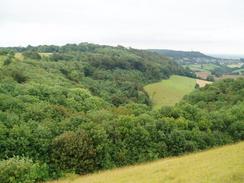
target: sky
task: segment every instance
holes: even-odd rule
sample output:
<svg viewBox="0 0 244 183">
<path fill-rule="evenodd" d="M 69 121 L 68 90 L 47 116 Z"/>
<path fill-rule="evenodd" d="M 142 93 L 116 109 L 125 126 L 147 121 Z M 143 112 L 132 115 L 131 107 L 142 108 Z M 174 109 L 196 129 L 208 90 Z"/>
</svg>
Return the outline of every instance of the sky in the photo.
<svg viewBox="0 0 244 183">
<path fill-rule="evenodd" d="M 48 44 L 63 45 L 67 43 L 75 43 L 86 42 L 116 46 L 117 45 L 142 49 L 156 48 L 161 49 L 188 50 L 200 51 L 205 53 L 220 54 L 244 54 L 244 0 L 0 0 L 0 46 L 22 46 Z"/>
</svg>

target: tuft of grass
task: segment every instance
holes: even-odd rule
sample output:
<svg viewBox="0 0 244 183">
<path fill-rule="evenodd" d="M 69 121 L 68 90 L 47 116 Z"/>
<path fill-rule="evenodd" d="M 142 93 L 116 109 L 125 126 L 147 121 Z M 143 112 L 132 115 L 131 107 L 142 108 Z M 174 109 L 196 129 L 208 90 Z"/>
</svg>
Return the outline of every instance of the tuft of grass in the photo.
<svg viewBox="0 0 244 183">
<path fill-rule="evenodd" d="M 168 80 L 163 80 L 159 82 L 147 85 L 144 88 L 145 90 L 148 94 L 153 104 L 153 107 L 157 109 L 163 106 L 172 106 L 178 102 L 182 99 L 184 95 L 188 94 L 194 90 L 196 84 L 196 80 L 188 77 L 186 77 L 174 75 L 175 76 L 171 76 Z"/>
<path fill-rule="evenodd" d="M 190 154 L 183 156 L 164 159 L 150 163 L 145 164 L 126 167 L 113 170 L 106 171 L 94 174 L 82 176 L 72 179 L 64 179 L 64 180 L 49 182 L 52 183 L 150 183 L 219 183 L 244 183 L 244 142 L 241 143 L 230 145 L 201 152 Z"/>
</svg>

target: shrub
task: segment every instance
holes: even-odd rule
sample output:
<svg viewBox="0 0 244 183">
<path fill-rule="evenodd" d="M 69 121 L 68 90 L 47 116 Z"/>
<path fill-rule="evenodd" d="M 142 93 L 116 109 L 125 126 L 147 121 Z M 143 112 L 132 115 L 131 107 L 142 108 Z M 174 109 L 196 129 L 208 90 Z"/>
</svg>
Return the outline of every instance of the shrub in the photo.
<svg viewBox="0 0 244 183">
<path fill-rule="evenodd" d="M 20 71 L 13 71 L 12 74 L 13 79 L 17 82 L 19 83 L 23 83 L 27 81 L 27 77 Z"/>
<path fill-rule="evenodd" d="M 103 169 L 106 168 L 111 167 L 109 153 L 109 142 L 105 130 L 101 126 L 91 123 L 89 124 L 82 124 L 80 129 L 75 132 L 65 132 L 55 138 L 52 143 L 51 149 L 51 153 L 50 158 L 51 156 L 52 167 L 60 172 L 74 172 L 80 174 L 95 171 L 99 169 Z"/>
<path fill-rule="evenodd" d="M 27 58 L 39 60 L 41 59 L 41 57 L 39 53 L 32 51 L 27 51 L 22 53 L 26 59 Z"/>
<path fill-rule="evenodd" d="M 45 165 L 41 165 L 37 163 L 33 163 L 33 161 L 27 158 L 14 157 L 7 160 L 0 161 L 0 182 L 3 183 L 33 183 L 39 181 L 43 181 L 48 175 L 47 170 L 47 166 Z"/>
<path fill-rule="evenodd" d="M 3 65 L 7 65 L 11 64 L 12 60 L 10 57 L 8 57 L 3 61 Z"/>
</svg>

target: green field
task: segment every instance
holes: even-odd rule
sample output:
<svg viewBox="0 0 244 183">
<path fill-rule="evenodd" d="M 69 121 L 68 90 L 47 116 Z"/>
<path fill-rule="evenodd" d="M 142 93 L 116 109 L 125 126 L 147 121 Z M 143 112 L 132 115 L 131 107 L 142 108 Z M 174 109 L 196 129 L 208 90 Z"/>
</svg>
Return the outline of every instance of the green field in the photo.
<svg viewBox="0 0 244 183">
<path fill-rule="evenodd" d="M 190 65 L 186 65 L 192 70 L 202 72 L 209 72 L 215 69 L 216 68 L 220 67 L 214 64 L 192 64 Z"/>
<path fill-rule="evenodd" d="M 159 82 L 147 85 L 144 88 L 149 95 L 150 98 L 153 104 L 154 109 L 155 108 L 159 108 L 163 106 L 171 106 L 175 104 L 181 100 L 184 95 L 188 94 L 194 90 L 196 82 L 195 79 L 190 78 L 181 76 L 177 76 L 175 75 L 170 77 L 171 78 L 167 80 L 163 80 Z"/>
<path fill-rule="evenodd" d="M 244 68 L 239 69 L 235 70 L 231 73 L 238 73 L 236 74 L 243 73 L 244 73 Z"/>
<path fill-rule="evenodd" d="M 68 178 L 63 180 L 51 182 L 54 183 L 244 183 L 244 141 L 238 144 L 225 146 L 223 147 L 197 153 L 187 155 L 180 157 L 169 158 L 150 163 L 135 166 L 131 166 L 99 173 L 85 176 Z"/>
</svg>

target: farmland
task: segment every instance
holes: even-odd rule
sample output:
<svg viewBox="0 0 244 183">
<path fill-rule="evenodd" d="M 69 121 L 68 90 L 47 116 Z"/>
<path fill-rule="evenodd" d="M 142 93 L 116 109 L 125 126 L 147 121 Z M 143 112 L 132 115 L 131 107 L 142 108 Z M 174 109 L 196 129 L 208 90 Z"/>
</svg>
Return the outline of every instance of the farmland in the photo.
<svg viewBox="0 0 244 183">
<path fill-rule="evenodd" d="M 231 75 L 225 74 L 227 75 L 224 75 L 218 78 L 214 78 L 217 80 L 229 79 L 233 79 L 242 78 L 244 77 L 243 75 Z"/>
<path fill-rule="evenodd" d="M 50 182 L 53 183 L 123 183 L 149 183 L 147 182 L 157 183 L 161 182 L 168 183 L 206 183 L 210 182 L 219 183 L 240 183 L 244 182 L 244 142 L 238 144 L 232 145 L 228 145 L 223 147 L 197 153 L 186 155 L 181 157 L 177 157 L 164 159 L 150 163 L 135 166 L 131 166 L 113 170 L 85 176 L 77 177 L 70 178 L 58 181 Z"/>
<path fill-rule="evenodd" d="M 195 79 L 190 78 L 181 76 L 174 75 L 174 76 L 169 77 L 171 78 L 167 80 L 163 80 L 159 82 L 147 85 L 144 88 L 149 95 L 154 107 L 155 108 L 159 108 L 162 106 L 171 106 L 180 101 L 184 95 L 188 94 L 194 90 L 196 82 Z"/>
<path fill-rule="evenodd" d="M 186 65 L 192 70 L 202 72 L 209 72 L 215 69 L 216 68 L 220 67 L 214 64 L 192 64 L 190 65 Z"/>
</svg>

